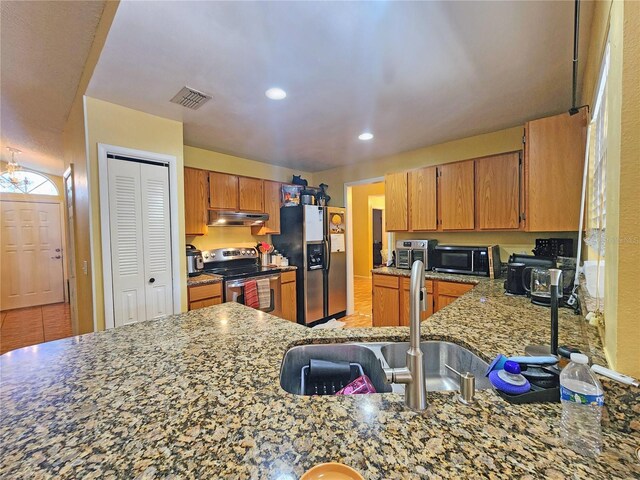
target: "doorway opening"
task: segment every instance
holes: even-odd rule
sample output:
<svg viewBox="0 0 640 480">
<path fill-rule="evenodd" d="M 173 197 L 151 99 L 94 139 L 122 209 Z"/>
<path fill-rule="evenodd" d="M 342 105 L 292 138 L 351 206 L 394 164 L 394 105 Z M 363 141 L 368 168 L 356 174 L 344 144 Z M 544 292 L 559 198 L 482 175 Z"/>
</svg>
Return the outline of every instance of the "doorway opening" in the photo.
<svg viewBox="0 0 640 480">
<path fill-rule="evenodd" d="M 385 227 L 385 211 L 384 178 L 376 178 L 345 185 L 348 227 L 347 231 L 348 275 L 347 297 L 348 301 L 348 315 L 342 320 L 346 322 L 346 327 L 372 327 L 372 269 L 377 268 L 386 264 L 388 256 L 389 235 Z"/>
<path fill-rule="evenodd" d="M 0 175 L 0 259 L 1 271 L 0 306 L 0 354 L 19 348 L 68 337 L 73 335 L 67 284 L 65 219 L 62 177 L 50 176 L 29 170 L 19 170 Z"/>
</svg>

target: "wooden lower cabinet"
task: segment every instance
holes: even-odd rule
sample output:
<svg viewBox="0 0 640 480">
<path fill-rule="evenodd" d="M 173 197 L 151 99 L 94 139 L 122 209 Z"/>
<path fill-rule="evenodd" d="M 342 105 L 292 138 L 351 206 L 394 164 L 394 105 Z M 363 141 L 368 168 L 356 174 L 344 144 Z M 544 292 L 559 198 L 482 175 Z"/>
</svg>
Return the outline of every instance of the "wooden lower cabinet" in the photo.
<svg viewBox="0 0 640 480">
<path fill-rule="evenodd" d="M 399 321 L 400 293 L 399 289 L 400 285 L 400 277 L 374 274 L 372 282 L 373 284 L 372 303 L 373 317 L 373 326 L 399 326 Z"/>
<path fill-rule="evenodd" d="M 400 326 L 410 326 L 410 318 L 409 314 L 410 310 L 410 303 L 409 299 L 410 287 L 410 278 L 405 277 L 401 277 L 400 316 Z M 425 286 L 427 290 L 427 310 L 421 314 L 422 321 L 426 319 L 434 313 L 434 282 L 430 280 L 425 280 Z"/>
<path fill-rule="evenodd" d="M 282 303 L 281 314 L 281 318 L 294 322 L 297 322 L 296 282 L 296 271 L 288 271 L 282 272 L 281 279 L 281 299 Z"/>
<path fill-rule="evenodd" d="M 197 285 L 188 287 L 188 300 L 189 310 L 193 310 L 219 304 L 222 304 L 222 283 L 214 283 L 216 284 Z"/>
<path fill-rule="evenodd" d="M 397 276 L 373 274 L 373 327 L 392 326 L 410 326 L 409 309 L 410 278 Z M 423 321 L 435 312 L 443 308 L 465 293 L 472 289 L 475 285 L 441 281 L 426 280 L 425 285 L 427 292 L 427 310 L 420 315 Z"/>
<path fill-rule="evenodd" d="M 473 284 L 467 284 L 451 282 L 439 281 L 438 280 L 435 295 L 435 306 L 434 311 L 438 311 L 451 303 L 475 287 Z"/>
</svg>

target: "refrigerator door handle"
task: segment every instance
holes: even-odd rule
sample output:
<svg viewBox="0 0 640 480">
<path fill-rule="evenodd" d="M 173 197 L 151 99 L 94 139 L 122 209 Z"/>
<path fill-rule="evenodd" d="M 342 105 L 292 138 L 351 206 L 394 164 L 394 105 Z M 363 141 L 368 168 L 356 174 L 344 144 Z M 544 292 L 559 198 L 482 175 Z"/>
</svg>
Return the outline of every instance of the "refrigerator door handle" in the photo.
<svg viewBox="0 0 640 480">
<path fill-rule="evenodd" d="M 327 272 L 328 270 L 329 272 L 331 260 L 330 262 L 331 256 L 331 247 L 330 236 L 327 236 L 327 238 L 324 243 L 325 245 L 325 268 Z"/>
</svg>

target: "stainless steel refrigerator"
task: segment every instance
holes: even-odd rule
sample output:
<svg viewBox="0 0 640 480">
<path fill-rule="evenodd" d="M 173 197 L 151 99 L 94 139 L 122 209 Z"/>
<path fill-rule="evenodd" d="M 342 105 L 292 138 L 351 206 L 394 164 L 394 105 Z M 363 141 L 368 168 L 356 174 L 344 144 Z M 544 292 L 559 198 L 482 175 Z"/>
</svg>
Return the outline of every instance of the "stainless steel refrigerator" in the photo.
<svg viewBox="0 0 640 480">
<path fill-rule="evenodd" d="M 343 207 L 324 207 L 309 205 L 300 206 L 281 207 L 280 215 L 281 229 L 280 235 L 272 235 L 272 241 L 276 249 L 289 259 L 290 264 L 296 266 L 297 294 L 297 321 L 302 324 L 309 325 L 326 319 L 343 317 L 346 311 L 346 213 Z"/>
</svg>

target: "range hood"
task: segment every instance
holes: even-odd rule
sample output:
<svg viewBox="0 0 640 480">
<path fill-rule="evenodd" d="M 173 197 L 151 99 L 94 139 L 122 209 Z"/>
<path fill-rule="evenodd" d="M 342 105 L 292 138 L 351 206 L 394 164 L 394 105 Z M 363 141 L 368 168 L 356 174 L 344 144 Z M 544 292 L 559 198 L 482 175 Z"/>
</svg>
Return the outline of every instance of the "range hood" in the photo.
<svg viewBox="0 0 640 480">
<path fill-rule="evenodd" d="M 220 211 L 209 211 L 209 217 L 208 226 L 251 226 L 262 225 L 264 222 L 269 220 L 269 214 L 267 213 L 230 212 Z"/>
</svg>

